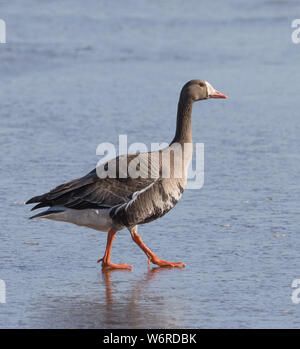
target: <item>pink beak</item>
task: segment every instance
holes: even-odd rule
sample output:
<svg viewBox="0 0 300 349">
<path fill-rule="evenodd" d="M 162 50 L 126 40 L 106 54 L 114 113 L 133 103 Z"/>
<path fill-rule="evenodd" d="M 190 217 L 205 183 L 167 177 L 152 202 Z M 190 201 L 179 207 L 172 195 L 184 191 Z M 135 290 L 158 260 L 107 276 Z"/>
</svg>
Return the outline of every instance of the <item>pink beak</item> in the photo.
<svg viewBox="0 0 300 349">
<path fill-rule="evenodd" d="M 227 95 L 223 94 L 220 92 L 215 90 L 214 93 L 209 95 L 209 98 L 227 98 Z"/>
</svg>

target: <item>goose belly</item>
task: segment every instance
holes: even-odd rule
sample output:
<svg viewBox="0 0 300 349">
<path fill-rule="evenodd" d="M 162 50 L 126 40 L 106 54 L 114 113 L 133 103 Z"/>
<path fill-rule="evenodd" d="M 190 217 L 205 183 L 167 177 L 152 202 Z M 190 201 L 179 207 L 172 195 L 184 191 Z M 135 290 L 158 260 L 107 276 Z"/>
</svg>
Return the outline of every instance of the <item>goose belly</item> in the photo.
<svg viewBox="0 0 300 349">
<path fill-rule="evenodd" d="M 79 226 L 83 226 L 91 228 L 97 230 L 101 231 L 106 232 L 114 228 L 114 224 L 109 214 L 109 209 L 87 209 L 79 210 L 67 208 L 62 212 L 53 213 L 48 215 L 43 218 L 45 218 L 53 220 L 67 222 L 75 224 Z"/>
</svg>

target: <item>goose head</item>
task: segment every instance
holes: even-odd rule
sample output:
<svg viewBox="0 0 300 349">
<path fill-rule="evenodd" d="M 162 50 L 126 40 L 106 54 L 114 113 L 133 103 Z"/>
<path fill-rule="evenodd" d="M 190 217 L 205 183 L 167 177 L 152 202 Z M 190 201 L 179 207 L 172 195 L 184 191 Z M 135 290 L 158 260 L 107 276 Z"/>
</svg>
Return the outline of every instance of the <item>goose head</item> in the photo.
<svg viewBox="0 0 300 349">
<path fill-rule="evenodd" d="M 197 101 L 210 98 L 226 98 L 228 97 L 224 94 L 216 90 L 211 84 L 204 80 L 192 80 L 187 83 L 183 87 L 181 92 L 181 96 L 188 100 Z"/>
</svg>

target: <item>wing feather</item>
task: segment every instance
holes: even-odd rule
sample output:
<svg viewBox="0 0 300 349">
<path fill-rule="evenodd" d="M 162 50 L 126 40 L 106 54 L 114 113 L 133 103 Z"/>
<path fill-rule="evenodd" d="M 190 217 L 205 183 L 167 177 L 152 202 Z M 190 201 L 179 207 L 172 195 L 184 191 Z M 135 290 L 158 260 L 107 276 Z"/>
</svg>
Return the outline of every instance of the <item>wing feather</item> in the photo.
<svg viewBox="0 0 300 349">
<path fill-rule="evenodd" d="M 31 209 L 33 210 L 44 207 L 61 206 L 76 209 L 111 207 L 128 202 L 131 198 L 133 193 L 142 189 L 154 181 L 152 180 L 154 179 L 138 177 L 133 179 L 129 177 L 125 178 L 120 178 L 119 173 L 116 174 L 116 178 L 99 178 L 95 169 L 85 176 L 60 185 L 45 194 L 34 197 L 27 201 L 26 204 L 39 203 Z M 137 154 L 127 156 L 128 162 L 138 155 Z"/>
</svg>

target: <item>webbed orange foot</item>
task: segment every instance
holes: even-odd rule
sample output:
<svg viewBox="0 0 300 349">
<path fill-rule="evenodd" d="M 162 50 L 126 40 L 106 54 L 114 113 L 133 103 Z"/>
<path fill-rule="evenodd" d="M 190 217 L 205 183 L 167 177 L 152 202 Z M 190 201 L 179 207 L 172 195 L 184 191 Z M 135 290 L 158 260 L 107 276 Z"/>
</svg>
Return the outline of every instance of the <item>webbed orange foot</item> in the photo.
<svg viewBox="0 0 300 349">
<path fill-rule="evenodd" d="M 186 265 L 182 262 L 170 262 L 159 259 L 156 255 L 152 256 L 151 256 L 148 261 L 149 265 L 152 261 L 152 263 L 158 265 L 159 267 L 174 268 L 172 267 L 181 268 L 185 268 Z"/>
<path fill-rule="evenodd" d="M 97 263 L 103 262 L 102 263 L 102 270 L 113 270 L 120 269 L 131 270 L 132 268 L 132 266 L 125 263 L 121 264 L 115 264 L 110 261 L 111 251 L 112 242 L 113 242 L 116 232 L 112 230 L 109 230 L 108 232 L 107 239 L 107 243 L 105 252 L 104 257 L 98 260 Z"/>
<path fill-rule="evenodd" d="M 135 231 L 131 233 L 131 236 L 133 240 L 144 252 L 148 258 L 148 264 L 152 263 L 157 265 L 161 267 L 171 268 L 175 267 L 180 268 L 184 268 L 186 265 L 182 262 L 170 262 L 159 259 L 143 242 L 140 236 L 138 235 L 136 231 Z"/>
<path fill-rule="evenodd" d="M 132 266 L 125 263 L 120 264 L 116 264 L 109 261 L 105 261 L 103 257 L 96 262 L 98 263 L 102 262 L 102 270 L 122 269 L 131 270 L 132 268 Z"/>
</svg>

